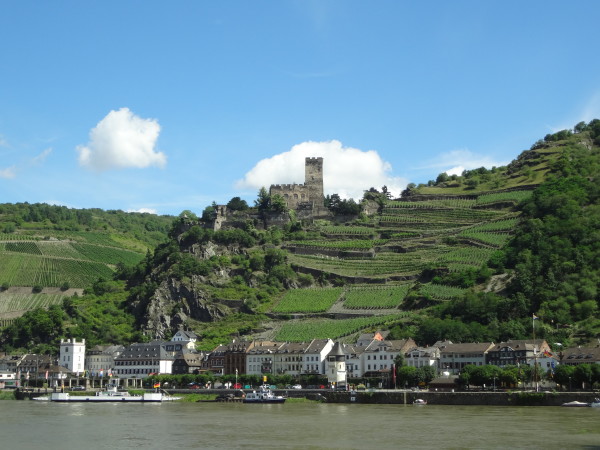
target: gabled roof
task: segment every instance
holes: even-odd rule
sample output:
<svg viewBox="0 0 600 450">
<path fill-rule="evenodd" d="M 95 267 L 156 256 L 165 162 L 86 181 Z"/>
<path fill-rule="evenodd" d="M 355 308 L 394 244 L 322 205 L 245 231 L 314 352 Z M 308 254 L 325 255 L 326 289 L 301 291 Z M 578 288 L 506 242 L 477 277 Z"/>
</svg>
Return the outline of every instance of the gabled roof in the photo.
<svg viewBox="0 0 600 450">
<path fill-rule="evenodd" d="M 457 353 L 485 353 L 494 348 L 494 342 L 485 342 L 483 343 L 466 343 L 448 344 L 440 348 L 440 354 Z"/>
<path fill-rule="evenodd" d="M 507 340 L 509 341 L 498 343 L 491 349 L 488 351 L 499 351 L 504 348 L 509 348 L 515 351 L 529 350 L 532 351 L 535 349 L 549 348 L 545 340 L 536 340 L 535 342 L 532 340 Z"/>
<path fill-rule="evenodd" d="M 600 362 L 600 346 L 595 347 L 584 347 L 570 348 L 563 351 L 563 355 L 562 360 L 565 363 L 596 363 Z"/>
<path fill-rule="evenodd" d="M 311 353 L 315 354 L 317 353 L 321 353 L 326 346 L 331 342 L 333 342 L 329 339 L 313 339 L 305 349 L 305 353 Z"/>
</svg>

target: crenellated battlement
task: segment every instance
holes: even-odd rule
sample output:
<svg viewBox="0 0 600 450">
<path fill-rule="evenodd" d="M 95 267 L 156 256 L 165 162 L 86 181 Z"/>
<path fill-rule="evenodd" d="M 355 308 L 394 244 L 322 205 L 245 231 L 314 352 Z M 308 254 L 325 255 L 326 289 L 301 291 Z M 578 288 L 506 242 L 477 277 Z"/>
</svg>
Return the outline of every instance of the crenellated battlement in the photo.
<svg viewBox="0 0 600 450">
<path fill-rule="evenodd" d="M 270 195 L 278 194 L 282 196 L 286 202 L 288 208 L 293 209 L 306 208 L 306 205 L 312 205 L 313 212 L 320 214 L 323 207 L 323 157 L 305 157 L 305 184 L 299 184 L 295 183 L 289 184 L 276 184 L 270 186 Z"/>
<path fill-rule="evenodd" d="M 290 184 L 279 184 L 271 185 L 271 189 L 286 190 L 295 190 L 299 188 L 303 188 L 305 184 L 301 184 L 294 183 Z"/>
</svg>

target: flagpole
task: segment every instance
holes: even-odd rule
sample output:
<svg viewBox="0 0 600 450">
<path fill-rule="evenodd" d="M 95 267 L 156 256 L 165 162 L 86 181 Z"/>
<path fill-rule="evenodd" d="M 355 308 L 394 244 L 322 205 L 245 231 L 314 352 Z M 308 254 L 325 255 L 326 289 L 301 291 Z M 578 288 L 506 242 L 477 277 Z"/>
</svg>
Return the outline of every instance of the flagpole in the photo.
<svg viewBox="0 0 600 450">
<path fill-rule="evenodd" d="M 537 362 L 536 340 L 535 331 L 535 321 L 537 317 L 533 312 L 532 317 L 532 326 L 534 350 L 534 376 L 535 380 L 536 392 L 539 392 L 539 383 L 537 369 L 538 371 Z"/>
</svg>

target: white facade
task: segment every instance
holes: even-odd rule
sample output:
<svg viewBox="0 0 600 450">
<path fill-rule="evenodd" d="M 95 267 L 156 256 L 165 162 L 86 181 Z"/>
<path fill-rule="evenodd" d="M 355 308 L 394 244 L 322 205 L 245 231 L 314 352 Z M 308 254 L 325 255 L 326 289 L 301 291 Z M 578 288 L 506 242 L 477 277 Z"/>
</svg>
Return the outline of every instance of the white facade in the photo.
<svg viewBox="0 0 600 450">
<path fill-rule="evenodd" d="M 326 357 L 333 347 L 334 343 L 331 339 L 326 339 L 318 340 L 314 339 L 308 346 L 305 351 L 302 363 L 302 373 L 307 374 L 325 374 L 325 365 Z"/>
<path fill-rule="evenodd" d="M 59 361 L 59 365 L 66 368 L 73 373 L 83 373 L 85 369 L 85 339 L 78 343 L 76 339 L 61 339 Z"/>
</svg>

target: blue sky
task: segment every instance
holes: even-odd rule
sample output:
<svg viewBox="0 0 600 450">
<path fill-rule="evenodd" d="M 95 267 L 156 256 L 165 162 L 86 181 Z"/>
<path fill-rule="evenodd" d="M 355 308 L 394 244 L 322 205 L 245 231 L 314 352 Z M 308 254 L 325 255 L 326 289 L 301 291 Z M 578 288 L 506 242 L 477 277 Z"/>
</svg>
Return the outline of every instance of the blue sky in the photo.
<svg viewBox="0 0 600 450">
<path fill-rule="evenodd" d="M 213 201 L 223 204 L 236 195 L 252 203 L 260 186 L 304 181 L 303 162 L 306 156 L 324 156 L 326 192 L 357 198 L 365 188 L 387 185 L 396 196 L 408 182 L 423 183 L 445 171 L 506 164 L 544 135 L 600 116 L 600 60 L 597 56 L 599 1 L 428 1 L 232 1 L 0 1 L 0 202 L 44 202 L 79 208 L 96 208 L 176 214 L 187 209 L 199 213 Z"/>
</svg>

